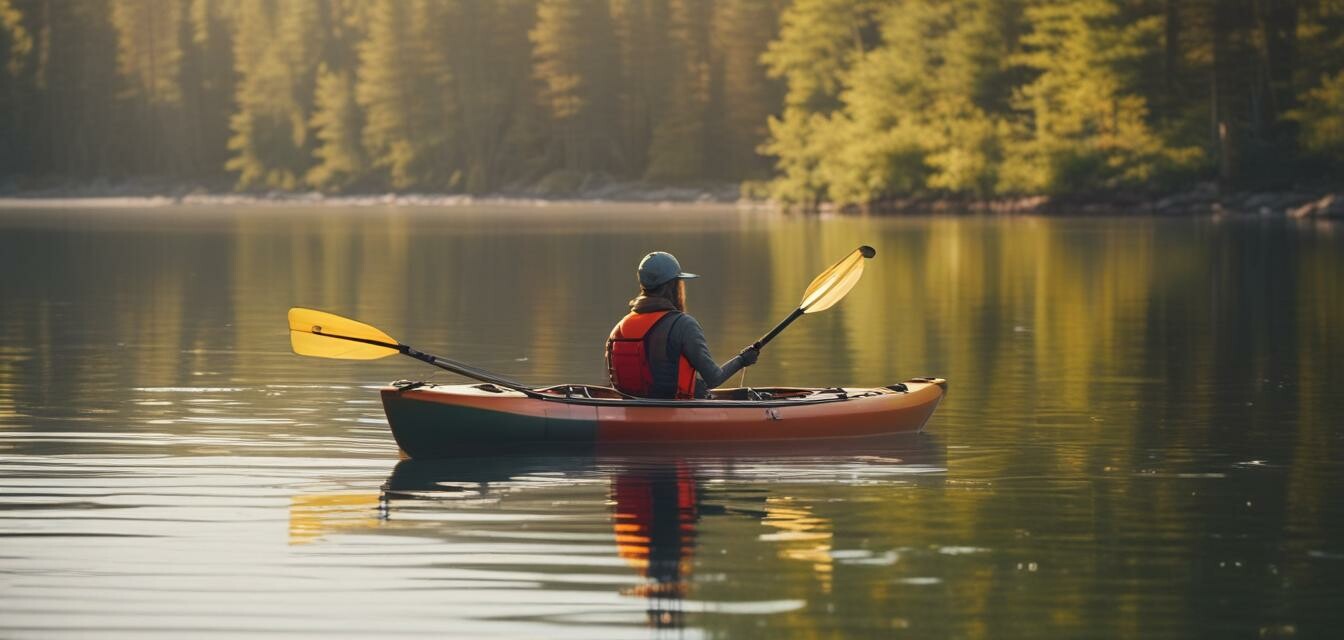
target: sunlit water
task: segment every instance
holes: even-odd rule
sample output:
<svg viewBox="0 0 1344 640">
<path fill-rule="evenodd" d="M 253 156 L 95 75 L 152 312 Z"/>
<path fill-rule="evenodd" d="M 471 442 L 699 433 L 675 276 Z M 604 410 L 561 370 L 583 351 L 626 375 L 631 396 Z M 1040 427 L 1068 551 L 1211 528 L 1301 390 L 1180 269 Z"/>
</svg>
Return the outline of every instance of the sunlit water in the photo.
<svg viewBox="0 0 1344 640">
<path fill-rule="evenodd" d="M 0 211 L 0 636 L 273 634 L 278 636 L 725 637 L 1334 637 L 1344 612 L 1344 229 L 1271 220 L 784 217 L 709 207 L 585 207 L 331 210 L 311 208 Z M 283 314 L 292 304 L 322 308 L 369 321 L 413 345 L 537 383 L 602 380 L 601 343 L 634 291 L 634 265 L 647 250 L 668 249 L 701 278 L 690 285 L 690 305 L 723 360 L 790 311 L 812 275 L 862 242 L 879 249 L 862 282 L 839 307 L 800 320 L 768 348 L 746 384 L 880 385 L 923 374 L 948 377 L 951 391 L 923 435 L 864 450 L 651 458 L 500 458 L 400 464 L 374 389 L 392 378 L 450 379 L 410 359 L 355 363 L 304 359 L 289 353 Z"/>
</svg>

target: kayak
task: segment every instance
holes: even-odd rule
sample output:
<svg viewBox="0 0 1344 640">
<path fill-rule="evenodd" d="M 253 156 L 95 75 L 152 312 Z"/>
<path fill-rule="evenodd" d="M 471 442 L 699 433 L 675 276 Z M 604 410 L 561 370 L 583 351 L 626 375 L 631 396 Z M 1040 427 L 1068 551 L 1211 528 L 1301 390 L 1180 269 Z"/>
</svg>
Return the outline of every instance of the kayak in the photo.
<svg viewBox="0 0 1344 640">
<path fill-rule="evenodd" d="M 445 385 L 421 382 L 398 382 L 381 389 L 383 405 L 393 435 L 405 456 L 417 459 L 450 457 L 484 449 L 530 450 L 541 447 L 596 449 L 633 445 L 703 444 L 716 446 L 733 443 L 792 442 L 866 438 L 921 431 L 945 393 L 946 381 L 939 378 L 916 378 L 881 388 L 741 388 L 716 390 L 712 399 L 694 400 L 633 399 L 605 386 L 563 385 L 534 389 L 511 389 L 493 384 Z"/>
</svg>

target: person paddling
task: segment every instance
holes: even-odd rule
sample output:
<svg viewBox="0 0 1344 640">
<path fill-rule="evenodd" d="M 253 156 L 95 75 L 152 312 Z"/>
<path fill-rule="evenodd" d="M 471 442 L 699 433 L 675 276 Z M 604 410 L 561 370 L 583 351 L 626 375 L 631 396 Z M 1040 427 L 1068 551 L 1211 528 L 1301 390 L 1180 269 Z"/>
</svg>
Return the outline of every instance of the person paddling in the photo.
<svg viewBox="0 0 1344 640">
<path fill-rule="evenodd" d="M 639 397 L 688 399 L 709 397 L 709 390 L 719 386 L 744 367 L 755 364 L 760 350 L 750 345 L 720 367 L 711 357 L 703 330 L 695 318 L 685 312 L 686 306 L 685 280 L 699 276 L 683 272 L 675 256 L 665 252 L 653 252 L 644 257 L 637 268 L 641 294 L 630 302 L 631 311 L 613 329 L 606 343 L 606 356 L 611 385 L 625 394 Z"/>
</svg>

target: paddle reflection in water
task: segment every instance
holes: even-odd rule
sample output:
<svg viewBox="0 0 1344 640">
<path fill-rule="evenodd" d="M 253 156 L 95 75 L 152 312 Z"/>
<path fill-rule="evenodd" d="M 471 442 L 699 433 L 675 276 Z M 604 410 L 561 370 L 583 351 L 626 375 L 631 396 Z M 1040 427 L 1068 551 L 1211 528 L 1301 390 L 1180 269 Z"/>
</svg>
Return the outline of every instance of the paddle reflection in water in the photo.
<svg viewBox="0 0 1344 640">
<path fill-rule="evenodd" d="M 291 504 L 291 544 L 320 545 L 331 536 L 378 534 L 440 541 L 422 562 L 439 570 L 438 584 L 451 585 L 464 579 L 476 580 L 481 589 L 521 590 L 507 612 L 484 608 L 479 616 L 540 619 L 553 624 L 645 626 L 656 630 L 733 627 L 731 620 L 807 610 L 810 593 L 830 593 L 835 525 L 816 510 L 836 484 L 853 483 L 881 491 L 881 486 L 920 490 L 941 487 L 945 477 L 946 447 L 928 434 L 904 436 L 845 450 L 836 446 L 803 454 L 705 455 L 615 456 L 611 455 L 477 456 L 432 461 L 406 460 L 397 464 L 379 494 L 337 493 L 296 496 Z M 724 592 L 717 584 L 754 582 L 770 575 L 762 561 L 797 566 L 812 576 L 805 592 L 784 594 L 768 588 L 756 593 Z M 544 606 L 553 597 L 566 601 L 565 608 Z"/>
</svg>

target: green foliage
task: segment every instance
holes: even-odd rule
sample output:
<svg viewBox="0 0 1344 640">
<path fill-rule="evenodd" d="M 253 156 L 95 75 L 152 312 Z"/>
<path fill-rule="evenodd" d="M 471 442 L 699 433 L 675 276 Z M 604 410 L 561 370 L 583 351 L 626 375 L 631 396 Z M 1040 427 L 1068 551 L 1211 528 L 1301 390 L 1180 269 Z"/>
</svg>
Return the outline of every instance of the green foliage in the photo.
<svg viewBox="0 0 1344 640">
<path fill-rule="evenodd" d="M 1344 60 L 1344 5 L 1339 2 L 1088 0 L 495 0 L 0 0 L 0 148 L 0 175 L 153 176 L 211 179 L 232 173 L 241 189 L 417 189 L 481 193 L 547 184 L 556 191 L 592 183 L 593 175 L 674 182 L 775 178 L 750 187 L 790 206 L 868 206 L 908 196 L 1044 193 L 1161 188 L 1175 181 L 1216 178 L 1233 189 L 1331 178 L 1341 162 Z"/>
<path fill-rule="evenodd" d="M 309 164 L 313 146 L 309 126 L 313 90 L 324 32 L 318 29 L 316 17 L 320 0 L 291 0 L 275 3 L 264 0 L 244 0 L 240 6 L 235 36 L 235 62 L 239 77 L 237 91 L 238 110 L 230 117 L 232 135 L 227 147 L 234 152 L 224 168 L 238 173 L 240 188 L 269 188 L 291 190 L 298 188 Z"/>
<path fill-rule="evenodd" d="M 1301 106 L 1289 116 L 1300 124 L 1300 138 L 1302 146 L 1310 152 L 1326 157 L 1344 166 L 1344 71 L 1324 78 L 1319 85 L 1306 91 L 1301 98 Z"/>
<path fill-rule="evenodd" d="M 819 169 L 821 159 L 826 156 L 830 146 L 827 142 L 830 120 L 826 115 L 808 112 L 800 107 L 789 107 L 780 118 L 771 117 L 768 122 L 770 137 L 761 147 L 761 152 L 778 158 L 776 179 L 770 183 L 769 193 L 774 200 L 790 205 L 801 205 L 805 207 L 814 207 L 828 198 L 827 183 Z"/>
<path fill-rule="evenodd" d="M 616 130 L 612 127 L 617 111 L 617 90 L 620 74 L 616 33 L 608 3 L 603 0 L 540 0 L 537 9 L 537 21 L 529 35 L 533 46 L 534 74 L 542 84 L 541 97 L 543 107 L 559 128 L 555 143 L 563 168 L 580 171 L 598 171 L 614 169 L 618 163 Z"/>
<path fill-rule="evenodd" d="M 704 27 L 709 24 L 709 14 L 712 8 L 706 0 L 669 0 L 669 65 L 667 70 L 671 86 L 677 88 L 666 96 L 653 131 L 647 177 L 656 181 L 674 181 L 695 178 L 707 160 L 709 107 L 711 96 L 710 34 Z"/>
<path fill-rule="evenodd" d="M 455 131 L 453 125 L 454 108 L 451 71 L 440 44 L 449 6 L 425 0 L 383 0 L 371 7 L 368 38 L 359 49 L 360 61 L 357 94 L 359 104 L 365 111 L 364 144 L 375 166 L 385 171 L 392 188 L 429 187 L 447 188 L 452 170 L 444 160 Z"/>
<path fill-rule="evenodd" d="M 131 80 L 131 91 L 147 103 L 177 104 L 181 99 L 181 90 L 178 77 L 183 53 L 178 37 L 182 20 L 181 5 L 175 2 L 165 3 L 144 2 L 140 0 L 112 0 L 111 21 L 118 34 L 118 69 L 121 75 Z"/>
<path fill-rule="evenodd" d="M 1144 54 L 1145 44 L 1153 41 L 1161 24 L 1153 17 L 1132 22 L 1121 17 L 1118 4 L 1112 0 L 1082 0 L 1068 3 L 1044 3 L 1027 9 L 1027 19 L 1034 29 L 1022 39 L 1022 52 L 1016 57 L 1019 64 L 1036 73 L 1034 80 L 1020 88 L 1014 104 L 1030 116 L 1009 146 L 1000 190 L 1021 193 L 1049 193 L 1143 185 L 1163 171 L 1177 170 L 1198 160 L 1199 149 L 1173 149 L 1166 145 L 1149 127 L 1147 101 L 1127 83 L 1122 67 Z"/>
<path fill-rule="evenodd" d="M 712 157 L 708 160 L 713 174 L 737 178 L 766 176 L 769 164 L 755 150 L 768 134 L 768 119 L 782 98 L 780 87 L 765 76 L 760 58 L 778 28 L 778 3 L 773 0 L 721 0 L 714 4 L 712 51 L 718 52 L 722 75 L 716 82 L 721 89 L 719 96 L 712 96 L 708 111 L 710 142 L 707 151 Z"/>
<path fill-rule="evenodd" d="M 1162 23 L 1160 16 L 1129 13 L 1132 4 L 1115 0 L 1035 0 L 1029 3 L 991 0 L 907 0 L 855 15 L 872 17 L 873 25 L 836 23 L 839 10 L 819 2 L 798 3 L 785 13 L 780 36 L 771 46 L 765 61 L 790 84 L 785 117 L 772 122 L 771 140 L 761 149 L 776 157 L 779 173 L 772 192 L 781 202 L 806 206 L 822 201 L 861 206 L 888 198 L 929 193 L 948 193 L 984 197 L 1002 193 L 1053 193 L 1141 186 L 1199 165 L 1202 149 L 1168 143 L 1153 127 L 1142 87 L 1143 69 L 1158 46 Z M 865 52 L 838 46 L 846 33 L 865 33 L 872 28 L 878 38 Z"/>
<path fill-rule="evenodd" d="M 311 120 L 311 125 L 319 142 L 314 152 L 317 162 L 306 174 L 306 182 L 315 188 L 338 190 L 349 185 L 363 176 L 366 166 L 361 140 L 362 114 L 356 102 L 353 80 L 349 72 L 331 71 L 324 67 L 318 73 L 316 92 L 316 109 Z"/>
<path fill-rule="evenodd" d="M 871 24 L 875 3 L 867 0 L 795 0 L 781 16 L 779 34 L 761 57 L 772 77 L 785 79 L 787 83 L 785 105 L 802 109 L 806 112 L 825 112 L 836 108 L 842 74 L 862 55 L 864 48 L 863 33 Z"/>
<path fill-rule="evenodd" d="M 6 71 L 12 76 L 17 76 L 21 71 L 33 49 L 33 42 L 32 35 L 28 32 L 23 23 L 23 13 L 9 0 L 0 0 L 0 35 L 6 44 Z"/>
</svg>

